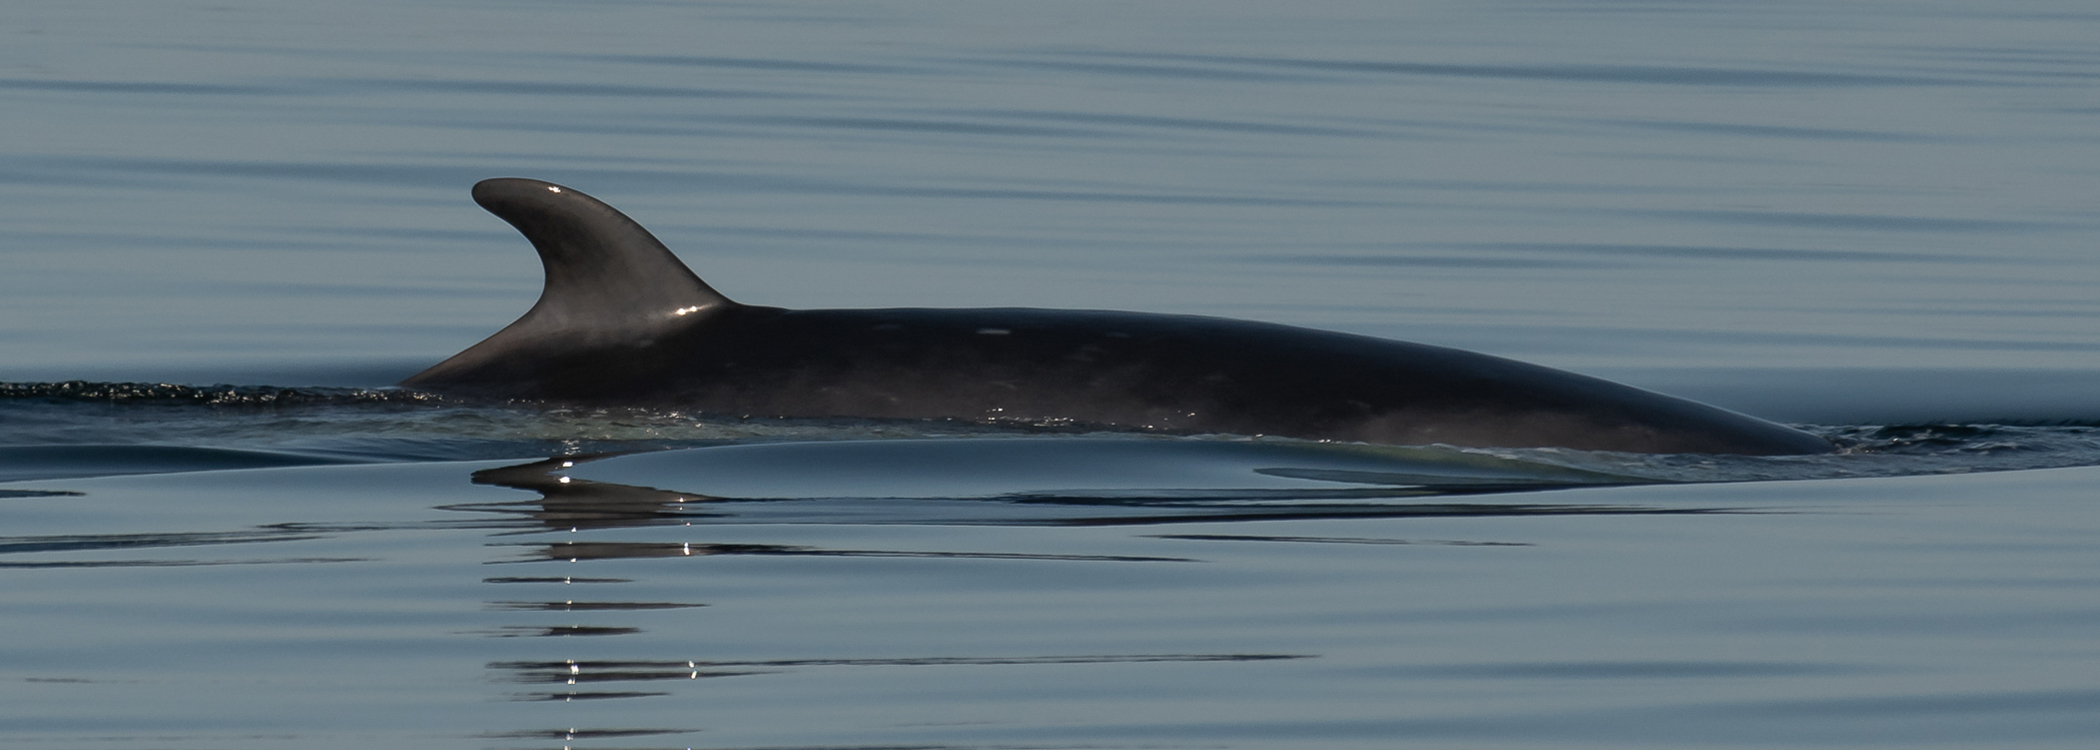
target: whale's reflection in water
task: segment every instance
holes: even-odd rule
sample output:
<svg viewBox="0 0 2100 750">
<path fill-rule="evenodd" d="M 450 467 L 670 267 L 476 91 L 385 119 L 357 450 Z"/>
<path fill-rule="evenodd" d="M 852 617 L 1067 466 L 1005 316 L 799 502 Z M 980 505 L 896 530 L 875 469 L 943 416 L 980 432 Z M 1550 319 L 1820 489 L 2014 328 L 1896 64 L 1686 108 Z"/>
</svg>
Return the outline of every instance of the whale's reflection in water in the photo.
<svg viewBox="0 0 2100 750">
<path fill-rule="evenodd" d="M 512 516 L 544 529 L 579 530 L 709 522 L 1009 525 L 1125 525 L 1253 520 L 1702 512 L 1675 508 L 1523 502 L 1455 502 L 1449 498 L 1543 492 L 1556 489 L 1650 483 L 1646 480 L 1579 468 L 1451 450 L 1277 441 L 1034 438 L 1030 439 L 900 440 L 722 446 L 648 453 L 568 456 L 475 472 L 473 482 L 536 492 L 538 499 L 451 505 L 447 509 Z M 817 554 L 821 551 L 756 546 L 688 545 L 632 549 L 632 556 L 664 557 L 727 554 Z M 585 555 L 549 555 L 549 559 L 581 559 Z"/>
<path fill-rule="evenodd" d="M 497 516 L 496 564 L 627 562 L 618 576 L 493 576 L 484 581 L 507 586 L 504 598 L 484 603 L 488 610 L 608 618 L 615 621 L 517 624 L 477 632 L 488 637 L 602 641 L 640 635 L 669 621 L 681 630 L 693 624 L 664 617 L 703 617 L 707 602 L 518 597 L 511 585 L 636 584 L 634 562 L 693 558 L 891 558 L 936 561 L 998 560 L 1081 564 L 1202 564 L 1191 554 L 1112 554 L 1013 549 L 895 548 L 753 541 L 752 530 L 825 526 L 1081 528 L 1291 520 L 1710 513 L 1721 509 L 1546 502 L 1551 490 L 1637 482 L 1607 473 L 1463 452 L 1288 442 L 1055 438 L 1049 439 L 912 440 L 724 446 L 640 454 L 575 455 L 477 471 L 472 482 L 530 492 L 535 498 L 447 505 L 448 510 Z M 572 702 L 667 696 L 674 688 L 636 689 L 638 685 L 849 667 L 1028 667 L 1071 664 L 1230 663 L 1316 658 L 1317 654 L 1215 653 L 1044 654 L 732 659 L 644 653 L 628 658 L 554 658 L 488 662 L 493 682 L 560 687 L 507 694 L 510 701 Z M 1526 546 L 1523 542 L 1272 534 L 1164 533 L 1131 537 L 1153 547 L 1180 544 L 1180 552 L 1202 554 L 1208 544 L 1253 542 L 1337 545 Z M 957 532 L 954 544 L 984 544 L 986 535 Z M 501 735 L 507 738 L 569 736 L 535 730 Z M 549 541 L 517 539 L 552 532 L 565 538 Z M 640 538 L 674 530 L 681 539 Z M 649 621 L 616 621 L 650 612 Z M 678 650 L 705 651 L 694 642 Z"/>
<path fill-rule="evenodd" d="M 1241 654 L 1147 654 L 1005 657 L 933 657 L 873 659 L 792 659 L 743 661 L 674 660 L 582 660 L 495 662 L 488 664 L 499 682 L 572 686 L 674 680 L 693 680 L 775 674 L 802 669 L 836 667 L 941 667 L 1226 662 L 1254 662 L 1314 658 L 1310 655 L 1245 653 Z M 515 693 L 508 697 L 516 701 L 562 701 L 669 695 L 663 691 L 564 690 Z"/>
</svg>

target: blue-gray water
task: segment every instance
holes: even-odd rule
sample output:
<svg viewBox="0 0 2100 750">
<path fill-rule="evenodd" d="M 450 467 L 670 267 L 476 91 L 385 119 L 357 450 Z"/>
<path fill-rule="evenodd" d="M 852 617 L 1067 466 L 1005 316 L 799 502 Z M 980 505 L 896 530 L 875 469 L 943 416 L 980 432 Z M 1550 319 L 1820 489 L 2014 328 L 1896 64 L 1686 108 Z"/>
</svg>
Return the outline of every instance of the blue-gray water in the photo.
<svg viewBox="0 0 2100 750">
<path fill-rule="evenodd" d="M 0 25 L 0 489 L 0 728 L 25 747 L 1105 748 L 1802 746 L 2087 747 L 2100 732 L 2100 378 L 2100 221 L 2100 11 L 2066 0 L 1984 3 L 1844 2 L 534 3 L 13 3 Z M 1848 446 L 1837 456 L 1761 459 L 1390 448 L 1217 438 L 1145 438 L 958 425 L 741 422 L 670 411 L 546 411 L 430 400 L 379 389 L 492 333 L 532 304 L 540 270 L 523 240 L 465 198 L 474 180 L 503 174 L 563 181 L 627 210 L 732 298 L 789 307 L 1032 306 L 1221 314 L 1456 346 L 1599 375 L 1808 426 Z"/>
</svg>

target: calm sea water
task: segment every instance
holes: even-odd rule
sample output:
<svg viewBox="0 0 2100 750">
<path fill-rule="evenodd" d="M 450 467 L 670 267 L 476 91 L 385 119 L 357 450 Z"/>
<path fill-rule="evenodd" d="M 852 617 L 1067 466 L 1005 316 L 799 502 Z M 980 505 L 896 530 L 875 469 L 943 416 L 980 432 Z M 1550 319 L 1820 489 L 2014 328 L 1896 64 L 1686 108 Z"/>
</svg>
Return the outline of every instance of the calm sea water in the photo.
<svg viewBox="0 0 2100 750">
<path fill-rule="evenodd" d="M 2100 223 L 2100 12 L 2076 2 L 945 3 L 31 3 L 0 21 L 0 494 L 0 727 L 30 747 L 958 748 L 1843 746 L 2085 748 L 2100 732 L 2100 511 L 2090 490 L 2100 473 Z M 1827 458 L 1721 459 L 1043 434 L 955 425 L 725 423 L 678 412 L 544 411 L 434 402 L 379 389 L 500 329 L 537 297 L 539 268 L 524 241 L 465 197 L 474 180 L 509 174 L 569 183 L 627 210 L 731 298 L 786 307 L 1009 306 L 1124 309 L 1261 319 L 1467 348 L 1598 375 L 1808 426 L 1850 447 Z"/>
</svg>

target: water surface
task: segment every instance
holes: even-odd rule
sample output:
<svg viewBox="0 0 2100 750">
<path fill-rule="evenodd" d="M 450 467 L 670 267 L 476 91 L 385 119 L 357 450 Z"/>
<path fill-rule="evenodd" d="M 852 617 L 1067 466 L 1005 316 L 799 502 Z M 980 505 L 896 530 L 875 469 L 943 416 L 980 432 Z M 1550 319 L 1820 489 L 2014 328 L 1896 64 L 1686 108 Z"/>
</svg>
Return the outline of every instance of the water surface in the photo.
<svg viewBox="0 0 2100 750">
<path fill-rule="evenodd" d="M 2091 197 L 2100 193 L 2097 14 L 2077 2 L 1095 3 L 65 3 L 34 0 L 0 22 L 0 431 L 3 721 L 17 742 L 62 747 L 850 748 L 1888 746 L 2085 747 L 2099 713 L 2091 473 L 2100 463 L 2100 308 Z M 1218 437 L 1158 438 L 968 424 L 745 422 L 675 411 L 554 410 L 430 399 L 385 387 L 508 324 L 536 298 L 539 268 L 522 239 L 466 199 L 469 184 L 496 175 L 570 183 L 631 213 L 732 299 L 786 307 L 1031 306 L 1225 315 L 1455 346 L 1594 374 L 1802 425 L 1846 446 L 1837 456 L 1753 459 L 1349 446 Z"/>
</svg>

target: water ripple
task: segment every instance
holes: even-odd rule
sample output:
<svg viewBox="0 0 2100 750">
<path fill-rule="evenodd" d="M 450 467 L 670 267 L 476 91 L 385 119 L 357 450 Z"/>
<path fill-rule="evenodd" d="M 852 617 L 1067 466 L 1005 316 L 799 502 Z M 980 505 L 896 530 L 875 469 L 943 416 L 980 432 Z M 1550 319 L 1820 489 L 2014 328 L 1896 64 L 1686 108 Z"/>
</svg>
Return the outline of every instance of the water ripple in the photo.
<svg viewBox="0 0 2100 750">
<path fill-rule="evenodd" d="M 1861 74 L 1812 71 L 1694 66 L 1603 65 L 1566 64 L 1550 65 L 1508 65 L 1429 63 L 1424 62 L 1200 55 L 1151 55 L 1137 57 L 1280 69 L 1492 79 L 1644 84 L 1709 87 L 1805 88 L 1898 87 L 1976 85 L 1964 78 Z"/>
</svg>

